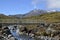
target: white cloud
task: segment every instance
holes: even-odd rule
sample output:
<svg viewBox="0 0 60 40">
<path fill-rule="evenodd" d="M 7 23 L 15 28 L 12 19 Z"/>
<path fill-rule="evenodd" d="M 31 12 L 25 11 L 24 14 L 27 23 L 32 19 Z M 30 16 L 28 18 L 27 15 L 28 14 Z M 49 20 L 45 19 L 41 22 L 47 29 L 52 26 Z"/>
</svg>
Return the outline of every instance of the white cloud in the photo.
<svg viewBox="0 0 60 40">
<path fill-rule="evenodd" d="M 32 0 L 32 4 L 34 7 L 35 9 L 37 6 L 40 2 L 40 0 Z"/>
<path fill-rule="evenodd" d="M 32 6 L 33 4 L 34 8 L 38 8 L 36 7 L 41 4 L 41 3 L 45 1 L 46 0 L 32 0 Z"/>
<path fill-rule="evenodd" d="M 60 8 L 60 0 L 47 0 L 47 7 L 50 8 Z"/>
</svg>

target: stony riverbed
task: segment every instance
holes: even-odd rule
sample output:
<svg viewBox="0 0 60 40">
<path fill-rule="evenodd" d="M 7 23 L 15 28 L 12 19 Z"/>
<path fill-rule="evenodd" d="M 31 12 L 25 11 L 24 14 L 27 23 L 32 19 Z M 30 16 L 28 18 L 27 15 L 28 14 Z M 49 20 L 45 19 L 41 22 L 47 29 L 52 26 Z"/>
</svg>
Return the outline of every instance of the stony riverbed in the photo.
<svg viewBox="0 0 60 40">
<path fill-rule="evenodd" d="M 57 36 L 56 37 L 51 37 L 51 36 L 43 36 L 43 35 L 39 35 L 38 36 L 36 34 L 32 34 L 34 32 L 30 33 L 33 30 L 27 31 L 27 29 L 24 26 L 22 31 L 24 31 L 22 33 L 20 32 L 20 28 L 18 28 L 17 26 L 5 26 L 6 27 L 0 28 L 0 40 L 59 40 L 59 37 Z M 51 29 L 48 27 L 49 30 Z M 40 27 L 40 28 L 43 28 L 43 27 Z M 57 34 L 59 34 L 59 32 Z M 39 28 L 39 27 L 38 28 Z M 22 29 L 22 28 L 21 29 Z M 24 28 L 25 28 L 25 29 Z M 38 30 L 38 29 L 37 29 Z M 40 29 L 41 30 L 41 29 Z"/>
</svg>

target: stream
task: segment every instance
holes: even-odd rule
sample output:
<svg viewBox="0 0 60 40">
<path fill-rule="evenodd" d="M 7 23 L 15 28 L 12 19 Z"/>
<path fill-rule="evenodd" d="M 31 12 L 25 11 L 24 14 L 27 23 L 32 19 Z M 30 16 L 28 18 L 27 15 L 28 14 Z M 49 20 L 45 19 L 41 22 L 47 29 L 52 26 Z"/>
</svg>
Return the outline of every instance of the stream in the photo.
<svg viewBox="0 0 60 40">
<path fill-rule="evenodd" d="M 34 39 L 26 35 L 21 35 L 17 33 L 18 29 L 11 26 L 7 27 L 11 30 L 10 31 L 14 37 L 18 40 L 34 40 Z"/>
</svg>

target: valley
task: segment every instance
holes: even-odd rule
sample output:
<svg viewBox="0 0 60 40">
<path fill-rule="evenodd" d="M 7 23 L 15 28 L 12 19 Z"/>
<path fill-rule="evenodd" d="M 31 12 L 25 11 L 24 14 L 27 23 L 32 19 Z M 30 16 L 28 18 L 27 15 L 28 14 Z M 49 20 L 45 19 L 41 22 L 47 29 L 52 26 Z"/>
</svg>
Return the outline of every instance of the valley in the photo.
<svg viewBox="0 0 60 40">
<path fill-rule="evenodd" d="M 17 37 L 13 35 L 12 37 L 14 37 L 14 40 L 20 40 L 20 38 L 22 36 L 22 39 L 21 40 L 24 40 L 24 37 L 26 36 L 27 37 L 28 36 L 28 38 L 26 40 L 28 40 L 29 39 L 29 40 L 60 40 L 60 12 L 44 12 L 43 14 L 42 11 L 38 11 L 38 10 L 36 11 L 36 10 L 32 11 L 32 12 L 28 13 L 30 16 L 26 16 L 27 17 L 7 16 L 3 14 L 0 14 L 0 33 L 1 35 L 0 36 L 4 36 L 4 33 L 6 33 L 8 37 L 9 35 L 12 35 L 13 33 L 11 34 L 10 33 L 6 33 L 9 30 L 11 31 L 14 32 L 14 31 L 17 32 L 17 35 L 20 35 L 20 37 L 17 36 Z M 38 15 L 36 15 L 39 12 L 42 13 L 42 14 L 38 14 Z M 32 15 L 32 14 L 36 13 L 35 15 Z M 14 26 L 13 25 L 15 25 L 16 27 L 14 28 Z M 4 28 L 5 25 L 7 28 Z M 11 26 L 11 29 L 8 28 Z M 18 39 L 15 39 L 16 38 L 18 37 Z M 7 30 L 4 32 L 4 30 Z M 31 15 L 30 14 L 31 13 Z M 24 35 L 26 35 L 24 36 Z M 32 16 L 31 16 L 32 15 Z M 10 26 L 9 25 L 10 25 Z M 2 33 L 3 33 L 3 34 Z M 8 35 L 9 34 L 9 35 Z M 23 35 L 23 36 L 22 35 Z M 0 37 L 1 38 L 1 37 Z M 31 38 L 31 39 L 30 39 Z"/>
</svg>

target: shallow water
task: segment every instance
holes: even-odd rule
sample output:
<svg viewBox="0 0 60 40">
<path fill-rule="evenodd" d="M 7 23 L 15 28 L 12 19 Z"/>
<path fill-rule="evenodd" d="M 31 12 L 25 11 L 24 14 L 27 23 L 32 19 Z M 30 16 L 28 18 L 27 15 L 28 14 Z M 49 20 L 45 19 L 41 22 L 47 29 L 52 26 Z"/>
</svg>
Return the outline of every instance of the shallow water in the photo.
<svg viewBox="0 0 60 40">
<path fill-rule="evenodd" d="M 10 30 L 12 34 L 16 39 L 21 40 L 34 40 L 34 39 L 26 35 L 20 35 L 17 33 L 16 32 L 17 29 L 13 30 L 12 31 L 12 27 L 10 27 Z"/>
</svg>

